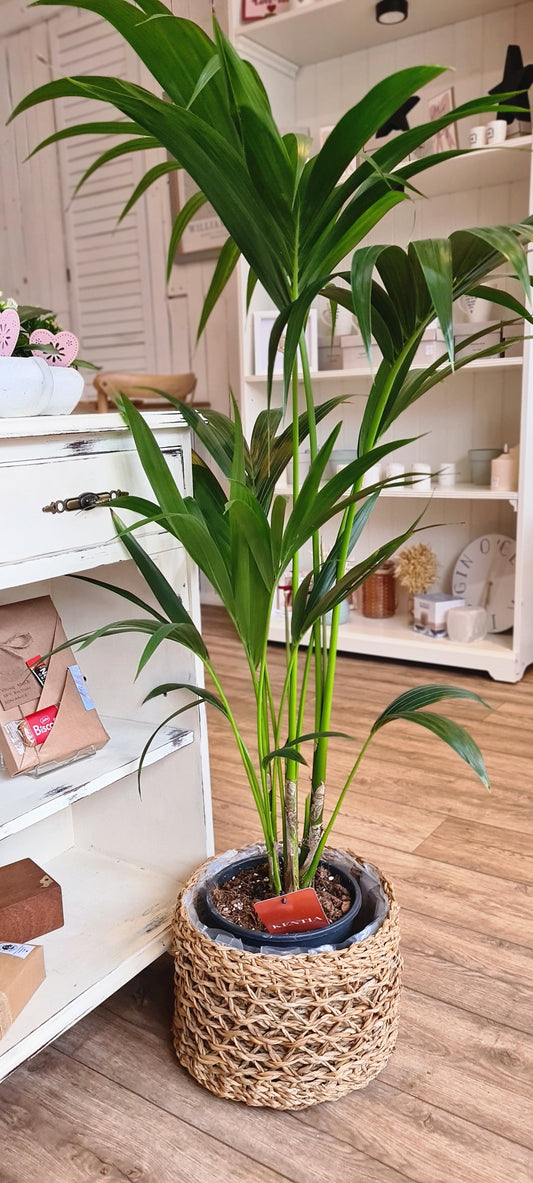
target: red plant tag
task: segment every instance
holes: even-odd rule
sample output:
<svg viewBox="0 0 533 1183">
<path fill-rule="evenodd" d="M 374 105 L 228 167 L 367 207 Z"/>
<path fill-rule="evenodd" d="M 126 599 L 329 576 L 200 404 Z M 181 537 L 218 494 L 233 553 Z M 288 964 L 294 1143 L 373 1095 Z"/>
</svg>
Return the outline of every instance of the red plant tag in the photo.
<svg viewBox="0 0 533 1183">
<path fill-rule="evenodd" d="M 309 888 L 254 903 L 255 910 L 266 927 L 269 933 L 278 935 L 309 931 L 328 926 L 328 921 L 315 890 Z"/>
</svg>

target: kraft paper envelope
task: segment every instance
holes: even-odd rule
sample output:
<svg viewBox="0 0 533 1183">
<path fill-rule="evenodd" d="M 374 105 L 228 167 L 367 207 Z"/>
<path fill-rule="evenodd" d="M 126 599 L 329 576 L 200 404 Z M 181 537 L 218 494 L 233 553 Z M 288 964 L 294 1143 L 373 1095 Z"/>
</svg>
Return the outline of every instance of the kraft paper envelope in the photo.
<svg viewBox="0 0 533 1183">
<path fill-rule="evenodd" d="M 50 597 L 41 597 L 0 607 L 0 749 L 7 773 L 12 776 L 31 771 L 37 765 L 64 760 L 87 748 L 100 749 L 109 740 L 86 689 L 75 657 L 69 647 L 55 653 L 47 660 L 46 678 L 42 688 L 25 663 L 38 655 L 45 655 L 66 641 L 62 624 Z M 15 725 L 22 717 L 54 705 L 59 709 L 49 734 L 43 743 L 35 747 L 24 746 Z"/>
</svg>

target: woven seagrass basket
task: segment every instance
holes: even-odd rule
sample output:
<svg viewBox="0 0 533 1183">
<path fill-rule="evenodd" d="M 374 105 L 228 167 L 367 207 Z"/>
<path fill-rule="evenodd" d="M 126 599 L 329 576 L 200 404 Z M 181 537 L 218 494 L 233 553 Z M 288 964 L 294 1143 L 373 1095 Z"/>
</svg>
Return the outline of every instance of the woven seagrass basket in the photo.
<svg viewBox="0 0 533 1183">
<path fill-rule="evenodd" d="M 197 881 L 206 863 L 191 878 L 178 899 L 173 922 L 173 944 L 175 963 L 175 1008 L 173 1028 L 174 1045 L 179 1062 L 207 1089 L 219 1096 L 257 1106 L 294 1110 L 335 1098 L 367 1085 L 385 1067 L 396 1041 L 402 964 L 399 949 L 398 907 L 391 886 L 382 875 L 381 883 L 390 901 L 389 914 L 374 935 L 340 950 L 282 956 L 244 951 L 215 942 L 193 925 L 183 904 L 183 896 Z"/>
</svg>

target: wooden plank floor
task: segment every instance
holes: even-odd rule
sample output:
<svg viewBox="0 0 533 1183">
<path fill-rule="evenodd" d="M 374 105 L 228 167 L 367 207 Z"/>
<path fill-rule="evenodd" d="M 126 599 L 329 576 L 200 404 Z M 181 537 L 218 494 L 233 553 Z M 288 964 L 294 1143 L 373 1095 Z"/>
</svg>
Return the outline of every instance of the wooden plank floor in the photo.
<svg viewBox="0 0 533 1183">
<path fill-rule="evenodd" d="M 0 1086 L 0 1183 L 94 1183 L 102 1179 L 143 1183 L 335 1183 L 504 1183 L 530 1183 L 533 1178 L 533 976 L 532 972 L 533 772 L 533 670 L 515 687 L 468 674 L 347 657 L 340 659 L 335 720 L 340 729 L 364 738 L 371 720 L 395 694 L 421 682 L 458 683 L 481 693 L 494 709 L 490 712 L 460 702 L 447 711 L 471 729 L 485 753 L 493 785 L 490 796 L 454 755 L 420 729 L 397 723 L 381 731 L 366 757 L 359 781 L 339 817 L 336 840 L 380 864 L 394 880 L 401 907 L 405 981 L 398 1047 L 384 1073 L 363 1092 L 295 1114 L 253 1109 L 216 1099 L 196 1085 L 178 1065 L 170 1046 L 171 958 L 162 959 Z M 243 843 L 259 834 L 222 716 L 210 717 L 211 761 L 218 850 Z M 207 644 L 224 672 L 225 689 L 248 715 L 251 735 L 253 712 L 242 663 L 230 628 L 220 610 L 204 611 Z M 339 740 L 331 762 L 331 783 L 339 782 L 350 756 Z"/>
</svg>

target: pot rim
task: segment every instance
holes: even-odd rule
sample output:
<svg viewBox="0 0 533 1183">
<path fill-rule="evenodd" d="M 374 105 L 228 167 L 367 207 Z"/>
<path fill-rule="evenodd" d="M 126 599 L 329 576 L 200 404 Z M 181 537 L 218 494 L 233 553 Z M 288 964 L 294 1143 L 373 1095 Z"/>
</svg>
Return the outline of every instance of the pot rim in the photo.
<svg viewBox="0 0 533 1183">
<path fill-rule="evenodd" d="M 236 852 L 235 859 L 203 885 L 203 890 L 208 907 L 212 912 L 219 928 L 239 938 L 246 944 L 256 943 L 283 948 L 288 948 L 311 941 L 315 946 L 324 943 L 333 944 L 346 938 L 346 927 L 350 927 L 360 910 L 362 902 L 362 892 L 357 878 L 335 863 L 335 850 L 329 849 L 319 863 L 329 867 L 337 874 L 352 893 L 352 903 L 348 911 L 336 920 L 320 928 L 298 931 L 290 933 L 271 933 L 248 928 L 230 921 L 219 912 L 212 900 L 212 888 L 216 881 L 224 883 L 228 881 L 243 862 L 248 862 L 253 865 L 265 863 L 266 859 L 266 849 L 261 853 L 249 853 L 247 849 Z"/>
</svg>

